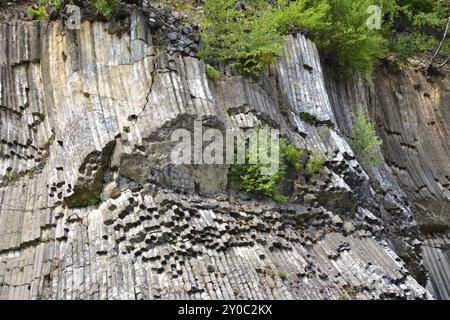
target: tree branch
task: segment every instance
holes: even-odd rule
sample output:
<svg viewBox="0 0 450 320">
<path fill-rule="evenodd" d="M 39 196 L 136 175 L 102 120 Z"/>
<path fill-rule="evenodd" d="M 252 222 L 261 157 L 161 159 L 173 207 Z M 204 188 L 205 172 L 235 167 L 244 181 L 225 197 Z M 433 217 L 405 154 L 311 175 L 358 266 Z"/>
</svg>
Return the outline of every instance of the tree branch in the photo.
<svg viewBox="0 0 450 320">
<path fill-rule="evenodd" d="M 447 56 L 447 59 L 441 64 L 437 66 L 437 69 L 439 69 L 443 67 L 450 59 L 450 55 L 448 58 Z"/>
<path fill-rule="evenodd" d="M 442 39 L 433 57 L 430 62 L 428 69 L 431 69 L 434 62 L 437 56 L 442 48 L 442 47 L 447 36 L 448 31 L 450 23 L 450 17 L 448 17 L 446 26 L 444 34 Z M 446 63 L 448 59 L 447 59 L 445 63 L 444 64 Z"/>
</svg>

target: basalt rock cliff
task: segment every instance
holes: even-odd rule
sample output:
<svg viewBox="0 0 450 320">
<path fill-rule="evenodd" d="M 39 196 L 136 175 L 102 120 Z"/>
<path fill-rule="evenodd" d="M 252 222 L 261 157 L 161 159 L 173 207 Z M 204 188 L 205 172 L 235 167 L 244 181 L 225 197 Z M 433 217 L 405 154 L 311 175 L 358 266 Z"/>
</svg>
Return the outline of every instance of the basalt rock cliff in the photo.
<svg viewBox="0 0 450 320">
<path fill-rule="evenodd" d="M 223 77 L 215 81 L 206 78 L 205 63 L 195 55 L 200 40 L 195 26 L 183 23 L 177 16 L 152 6 L 134 9 L 117 24 L 84 18 L 79 30 L 67 29 L 62 19 L 47 23 L 13 18 L 0 21 L 0 201 L 0 299 L 342 299 L 416 299 L 449 298 L 450 152 L 450 79 L 447 75 L 429 76 L 413 69 L 394 70 L 381 65 L 372 77 L 337 81 L 328 67 L 322 64 L 316 45 L 302 34 L 288 36 L 282 57 L 255 79 L 243 76 L 226 66 L 220 66 Z M 204 129 L 252 128 L 256 125 L 270 125 L 299 148 L 319 149 L 331 155 L 322 174 L 295 185 L 289 204 L 278 204 L 268 199 L 257 199 L 229 186 L 227 165 L 174 165 L 169 158 L 174 145 L 170 134 L 177 128 L 192 129 L 194 121 L 201 120 Z M 356 108 L 365 106 L 385 144 L 378 150 L 383 159 L 381 164 L 365 170 L 356 158 L 349 139 Z"/>
</svg>

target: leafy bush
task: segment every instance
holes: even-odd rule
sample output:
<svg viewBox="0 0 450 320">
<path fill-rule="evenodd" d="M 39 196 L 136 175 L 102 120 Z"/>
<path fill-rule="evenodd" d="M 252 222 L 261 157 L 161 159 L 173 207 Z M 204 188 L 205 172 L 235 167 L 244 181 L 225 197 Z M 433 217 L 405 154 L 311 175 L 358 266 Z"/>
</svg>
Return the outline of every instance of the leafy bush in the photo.
<svg viewBox="0 0 450 320">
<path fill-rule="evenodd" d="M 209 61 L 223 61 L 228 62 L 242 71 L 251 74 L 258 74 L 264 65 L 274 62 L 275 58 L 281 51 L 284 41 L 277 29 L 277 25 L 270 14 L 271 8 L 265 9 L 263 1 L 251 1 L 252 6 L 245 10 L 235 9 L 235 0 L 206 0 L 204 8 L 205 18 L 204 26 L 202 32 L 204 46 L 200 52 L 200 56 Z"/>
<path fill-rule="evenodd" d="M 100 13 L 103 16 L 108 20 L 110 20 L 116 15 L 118 7 L 119 1 L 120 0 L 92 0 L 95 8 L 99 14 Z"/>
<path fill-rule="evenodd" d="M 408 59 L 418 54 L 434 54 L 437 47 L 442 39 L 447 20 L 450 14 L 450 7 L 442 1 L 428 0 L 389 0 L 387 10 L 390 21 L 385 31 L 385 36 L 389 41 L 389 56 L 394 58 L 399 62 L 404 64 L 408 62 Z M 450 41 L 445 41 L 439 55 L 446 57 L 450 55 Z"/>
<path fill-rule="evenodd" d="M 274 175 L 262 175 L 260 170 L 264 167 L 269 168 L 271 164 L 262 164 L 260 160 L 259 151 L 259 141 L 254 146 L 253 150 L 246 149 L 246 164 L 233 164 L 230 169 L 230 173 L 233 178 L 239 182 L 240 188 L 250 193 L 257 194 L 269 197 L 280 203 L 284 203 L 288 201 L 288 197 L 280 191 L 282 182 L 288 180 L 287 171 L 290 167 L 297 172 L 302 166 L 301 159 L 305 154 L 304 150 L 299 150 L 291 144 L 286 143 L 285 139 L 280 139 L 280 146 L 272 146 L 269 142 L 268 145 L 270 152 L 274 151 L 273 148 L 278 147 L 279 149 L 279 169 Z M 256 153 L 256 164 L 249 164 L 250 155 Z"/>
<path fill-rule="evenodd" d="M 39 5 L 38 9 L 34 9 L 33 7 L 28 7 L 27 12 L 30 17 L 35 20 L 39 20 L 44 21 L 48 20 L 48 17 L 45 5 Z"/>
<path fill-rule="evenodd" d="M 62 0 L 44 0 L 42 1 L 47 1 L 55 11 L 60 11 L 62 8 Z"/>
<path fill-rule="evenodd" d="M 283 35 L 296 30 L 305 32 L 316 41 L 328 60 L 343 70 L 348 70 L 362 72 L 370 71 L 378 58 L 383 53 L 383 40 L 381 34 L 375 30 L 369 30 L 366 25 L 368 15 L 365 10 L 374 0 L 362 0 L 356 2 L 352 0 L 296 0 L 292 1 L 280 0 L 273 2 L 254 0 L 249 2 L 249 7 L 245 10 L 235 9 L 235 0 L 206 0 L 205 7 L 206 26 L 203 30 L 204 47 L 201 55 L 208 61 L 228 61 L 242 70 L 251 74 L 258 74 L 264 65 L 272 63 L 281 52 L 284 42 Z"/>
<path fill-rule="evenodd" d="M 306 165 L 306 171 L 308 175 L 320 174 L 323 170 L 325 164 L 329 157 L 329 155 L 322 152 L 318 149 L 315 149 L 308 160 L 307 164 Z"/>
<path fill-rule="evenodd" d="M 296 148 L 293 144 L 287 144 L 285 140 L 281 139 L 280 143 L 280 147 L 281 155 L 285 162 L 293 168 L 297 170 L 303 168 L 303 164 L 301 161 L 305 154 L 305 150 L 300 150 Z"/>
<path fill-rule="evenodd" d="M 345 293 L 342 293 L 339 299 L 342 300 L 351 300 L 351 298 L 347 292 L 343 292 Z"/>
<path fill-rule="evenodd" d="M 305 112 L 301 112 L 300 114 L 300 118 L 305 122 L 312 126 L 316 124 L 317 122 L 317 117 L 309 113 Z"/>
<path fill-rule="evenodd" d="M 208 61 L 223 61 L 228 62 L 245 72 L 256 75 L 261 71 L 264 65 L 272 63 L 280 54 L 284 43 L 284 35 L 296 31 L 302 31 L 315 41 L 325 61 L 337 70 L 336 74 L 348 75 L 370 73 L 380 58 L 393 57 L 397 60 L 404 62 L 417 53 L 432 53 L 442 38 L 449 10 L 444 1 L 424 0 L 279 0 L 272 1 L 256 0 L 247 1 L 245 9 L 235 8 L 235 0 L 205 0 L 205 17 L 202 30 L 204 45 L 200 55 Z M 366 9 L 371 5 L 378 5 L 382 7 L 383 18 L 381 30 L 367 28 L 367 23 L 369 16 Z M 441 51 L 443 57 L 450 55 L 450 42 L 446 41 Z"/>
<path fill-rule="evenodd" d="M 387 51 L 383 48 L 385 43 L 380 30 L 367 28 L 367 20 L 369 16 L 366 9 L 371 5 L 376 4 L 380 1 L 368 0 L 328 0 L 329 10 L 325 18 L 326 26 L 313 29 L 311 35 L 316 42 L 327 62 L 332 65 L 342 74 L 366 73 L 370 73 L 373 69 L 379 58 L 383 57 Z"/>
<path fill-rule="evenodd" d="M 62 0 L 40 0 L 36 2 L 38 7 L 39 8 L 35 9 L 32 7 L 28 7 L 27 11 L 28 15 L 34 19 L 38 20 L 45 21 L 49 19 L 49 15 L 53 12 L 58 12 L 62 10 Z"/>
<path fill-rule="evenodd" d="M 259 138 L 259 129 L 257 128 L 253 137 L 257 142 L 252 149 L 246 148 L 245 160 L 245 164 L 233 164 L 230 169 L 231 176 L 235 178 L 240 184 L 240 188 L 250 193 L 258 194 L 270 197 L 279 200 L 281 199 L 276 191 L 277 187 L 282 179 L 284 178 L 286 168 L 283 161 L 279 161 L 279 169 L 275 174 L 269 175 L 262 175 L 261 171 L 264 167 L 269 169 L 271 164 L 262 164 L 259 153 L 260 149 L 259 147 L 260 143 Z M 256 164 L 249 163 L 252 155 L 256 155 Z M 273 147 L 277 147 L 270 144 L 268 146 L 270 152 L 274 151 Z"/>
<path fill-rule="evenodd" d="M 219 79 L 221 75 L 219 71 L 214 67 L 208 64 L 207 64 L 205 68 L 206 75 L 212 80 L 215 81 Z"/>
<path fill-rule="evenodd" d="M 361 161 L 367 163 L 376 164 L 380 162 L 381 160 L 376 151 L 376 147 L 382 144 L 383 142 L 377 135 L 374 125 L 368 118 L 366 114 L 361 107 L 356 114 L 356 121 L 353 127 L 351 135 L 352 145 L 357 155 Z"/>
</svg>

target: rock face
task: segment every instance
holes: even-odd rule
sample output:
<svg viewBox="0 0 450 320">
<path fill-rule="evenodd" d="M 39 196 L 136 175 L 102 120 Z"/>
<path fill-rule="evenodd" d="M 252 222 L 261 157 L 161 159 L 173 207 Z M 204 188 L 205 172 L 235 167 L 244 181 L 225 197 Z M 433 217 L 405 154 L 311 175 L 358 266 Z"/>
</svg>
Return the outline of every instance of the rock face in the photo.
<svg viewBox="0 0 450 320">
<path fill-rule="evenodd" d="M 431 293 L 439 299 L 450 300 L 450 292 L 448 284 L 450 280 L 450 274 L 448 266 L 450 263 L 450 234 L 442 234 L 440 235 L 428 236 L 423 245 L 424 250 L 423 251 L 424 261 L 431 275 L 431 281 L 428 287 Z"/>
<path fill-rule="evenodd" d="M 386 165 L 375 172 L 374 176 L 383 176 L 385 180 L 395 180 L 404 192 L 414 211 L 414 217 L 425 231 L 437 231 L 450 228 L 450 161 L 449 134 L 450 112 L 447 108 L 450 104 L 450 79 L 444 75 L 434 77 L 426 76 L 420 72 L 410 69 L 394 72 L 385 67 L 378 69 L 373 78 L 357 81 L 338 82 L 331 80 L 327 82 L 334 111 L 338 120 L 339 128 L 346 133 L 351 131 L 352 114 L 360 106 L 366 106 L 371 116 L 377 125 L 379 133 L 384 141 L 382 150 Z"/>
<path fill-rule="evenodd" d="M 434 84 L 409 71 L 395 76 L 382 69 L 372 81 L 344 83 L 332 80 L 322 68 L 317 49 L 313 43 L 300 34 L 288 37 L 283 56 L 256 80 L 247 79 L 224 67 L 224 76 L 215 83 L 206 78 L 204 63 L 193 54 L 169 48 L 179 37 L 173 30 L 157 31 L 151 9 L 133 12 L 128 19 L 130 31 L 119 35 L 109 32 L 107 23 L 83 21 L 80 30 L 66 30 L 62 24 L 15 21 L 0 23 L 0 174 L 3 178 L 0 190 L 0 299 L 339 299 L 344 296 L 359 299 L 391 298 L 424 299 L 432 297 L 425 287 L 426 274 L 420 253 L 423 240 L 415 218 L 441 225 L 448 225 L 448 212 L 432 210 L 448 196 L 448 137 L 445 131 L 450 122 L 444 107 L 448 98 L 448 80 L 433 79 Z M 169 159 L 175 144 L 170 135 L 177 128 L 191 129 L 199 120 L 205 129 L 251 128 L 258 124 L 273 127 L 299 147 L 317 148 L 331 155 L 323 174 L 313 177 L 309 183 L 296 185 L 290 205 L 282 205 L 229 190 L 227 165 L 175 165 Z M 376 121 L 384 125 L 380 131 L 386 142 L 381 151 L 387 161 L 367 174 L 356 159 L 346 137 L 351 127 L 350 110 L 363 101 Z M 397 128 L 395 122 L 411 120 L 415 123 Z M 422 84 L 420 93 L 406 89 L 418 83 Z M 418 111 L 435 118 L 435 125 L 427 124 L 428 119 Z M 186 39 L 196 36 L 187 30 Z M 423 97 L 423 92 L 430 92 L 430 98 Z"/>
</svg>

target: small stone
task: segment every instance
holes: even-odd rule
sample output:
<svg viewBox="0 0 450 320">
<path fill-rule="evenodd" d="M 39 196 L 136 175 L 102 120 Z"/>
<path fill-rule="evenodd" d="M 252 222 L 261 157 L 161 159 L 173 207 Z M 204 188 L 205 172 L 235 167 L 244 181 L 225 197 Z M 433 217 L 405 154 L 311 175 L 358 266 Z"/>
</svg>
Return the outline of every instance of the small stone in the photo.
<svg viewBox="0 0 450 320">
<path fill-rule="evenodd" d="M 174 41 L 177 40 L 178 36 L 179 35 L 175 32 L 172 32 L 167 35 L 169 36 L 167 36 L 170 41 Z"/>
<path fill-rule="evenodd" d="M 343 225 L 343 228 L 346 233 L 351 233 L 356 230 L 355 229 L 355 228 L 353 224 L 349 222 L 345 222 Z"/>
<path fill-rule="evenodd" d="M 332 224 L 338 227 L 339 227 L 343 226 L 343 222 L 339 215 L 335 215 L 332 219 Z"/>
</svg>

